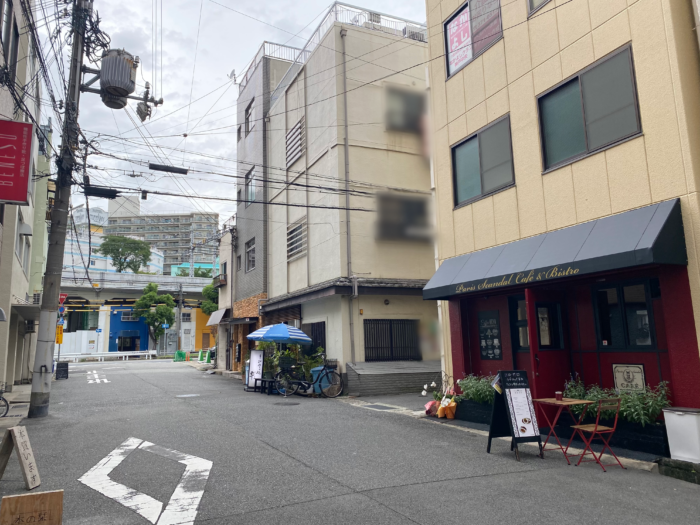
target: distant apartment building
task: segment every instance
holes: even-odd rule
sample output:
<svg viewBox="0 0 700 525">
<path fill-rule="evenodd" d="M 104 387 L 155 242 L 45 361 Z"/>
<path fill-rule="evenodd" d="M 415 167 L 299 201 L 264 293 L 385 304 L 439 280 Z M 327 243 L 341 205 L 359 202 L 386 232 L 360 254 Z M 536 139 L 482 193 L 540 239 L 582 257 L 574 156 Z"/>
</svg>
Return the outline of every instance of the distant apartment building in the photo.
<svg viewBox="0 0 700 525">
<path fill-rule="evenodd" d="M 422 301 L 421 290 L 434 271 L 434 256 L 429 227 L 430 166 L 423 154 L 422 127 L 428 55 L 427 29 L 424 24 L 335 2 L 273 94 L 270 99 L 267 165 L 276 167 L 266 179 L 263 201 L 269 202 L 266 255 L 267 298 L 260 306 L 267 323 L 284 322 L 298 326 L 313 338 L 313 348 L 324 348 L 329 358 L 338 359 L 340 371 L 348 376 L 350 393 L 397 391 L 434 379 L 440 370 L 438 346 L 428 343 L 430 334 L 436 332 L 437 310 L 434 303 Z M 241 259 L 239 274 L 259 262 L 258 238 L 243 234 L 239 217 L 238 243 Z M 254 256 L 247 255 L 252 242 L 255 246 Z"/>
<path fill-rule="evenodd" d="M 164 255 L 163 273 L 170 276 L 172 266 L 189 263 L 191 246 L 195 243 L 194 263 L 212 263 L 216 254 L 216 247 L 215 243 L 205 244 L 206 239 L 217 231 L 219 218 L 218 213 L 141 214 L 138 197 L 120 197 L 109 202 L 107 225 L 104 229 L 104 234 L 136 237 L 149 243 L 151 247 L 160 250 Z"/>
</svg>

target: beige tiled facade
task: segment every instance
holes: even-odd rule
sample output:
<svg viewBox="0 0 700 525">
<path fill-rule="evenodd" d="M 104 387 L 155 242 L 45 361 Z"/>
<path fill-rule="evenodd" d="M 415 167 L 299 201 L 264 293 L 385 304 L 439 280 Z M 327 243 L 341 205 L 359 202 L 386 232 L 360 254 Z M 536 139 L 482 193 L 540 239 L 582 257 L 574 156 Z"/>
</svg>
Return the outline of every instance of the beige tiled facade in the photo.
<svg viewBox="0 0 700 525">
<path fill-rule="evenodd" d="M 439 263 L 449 258 L 673 198 L 681 199 L 689 262 L 688 271 L 697 329 L 700 325 L 700 275 L 697 247 L 700 242 L 700 200 L 697 193 L 700 171 L 700 61 L 691 0 L 552 0 L 530 15 L 527 0 L 501 0 L 503 37 L 451 78 L 446 79 L 443 25 L 463 3 L 455 0 L 427 0 L 430 35 L 430 71 L 434 158 L 433 168 L 437 205 Z M 642 134 L 559 168 L 543 173 L 537 98 L 542 93 L 624 45 L 631 45 Z M 454 208 L 451 154 L 451 146 L 507 113 L 510 117 L 515 185 L 465 206 Z M 446 327 L 446 368 L 450 370 L 449 331 Z M 447 304 L 443 302 L 443 319 L 448 319 Z"/>
</svg>

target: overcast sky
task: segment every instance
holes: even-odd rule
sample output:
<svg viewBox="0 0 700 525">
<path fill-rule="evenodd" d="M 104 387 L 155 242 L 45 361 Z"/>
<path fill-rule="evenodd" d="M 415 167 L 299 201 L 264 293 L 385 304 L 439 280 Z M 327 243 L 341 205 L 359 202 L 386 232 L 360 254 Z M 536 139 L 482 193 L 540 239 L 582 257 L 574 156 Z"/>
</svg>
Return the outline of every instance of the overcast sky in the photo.
<svg viewBox="0 0 700 525">
<path fill-rule="evenodd" d="M 95 0 L 95 7 L 102 20 L 101 26 L 111 37 L 112 47 L 125 49 L 141 59 L 137 80 L 137 94 L 142 93 L 146 81 L 156 85 L 155 96 L 165 100 L 142 130 L 151 144 L 152 150 L 147 147 L 128 115 L 136 119 L 132 110 L 111 110 L 103 105 L 98 95 L 82 94 L 79 124 L 89 138 L 99 133 L 130 138 L 129 143 L 101 138 L 99 144 L 103 151 L 134 160 L 148 160 L 203 170 L 220 171 L 235 174 L 236 141 L 236 102 L 239 86 L 232 85 L 227 76 L 234 69 L 240 75 L 265 40 L 302 48 L 331 4 L 325 0 L 270 0 L 266 2 L 251 0 L 162 0 L 162 32 L 157 33 L 159 56 L 162 42 L 162 68 L 153 64 L 153 23 L 152 2 L 145 0 L 125 0 L 121 2 Z M 200 173 L 191 173 L 174 181 L 171 175 L 152 173 L 137 164 L 91 155 L 89 165 L 110 168 L 110 172 L 91 170 L 92 183 L 175 192 L 179 194 L 220 196 L 235 199 L 235 179 Z M 149 212 L 215 211 L 221 213 L 221 222 L 235 213 L 235 203 L 149 195 L 148 200 L 142 203 L 142 210 Z M 424 0 L 359 0 L 360 6 L 420 22 L 426 21 Z M 145 172 L 145 176 L 129 177 L 115 168 Z M 90 199 L 91 205 L 106 208 L 106 200 Z M 183 138 L 182 133 L 201 133 L 226 126 L 207 134 Z M 189 101 L 197 99 L 216 89 L 216 91 L 187 107 Z M 74 205 L 84 201 L 81 195 L 74 195 Z M 221 5 L 230 7 L 250 17 L 231 11 Z M 131 101 L 129 106 L 135 111 L 137 102 Z"/>
</svg>

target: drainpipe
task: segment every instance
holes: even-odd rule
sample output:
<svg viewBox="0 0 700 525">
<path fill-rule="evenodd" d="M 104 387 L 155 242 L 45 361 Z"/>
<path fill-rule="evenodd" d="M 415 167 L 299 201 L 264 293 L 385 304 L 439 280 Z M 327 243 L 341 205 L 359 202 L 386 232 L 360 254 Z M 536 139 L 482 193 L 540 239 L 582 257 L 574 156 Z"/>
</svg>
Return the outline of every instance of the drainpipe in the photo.
<svg viewBox="0 0 700 525">
<path fill-rule="evenodd" d="M 347 81 L 346 56 L 346 42 L 347 30 L 343 28 L 340 32 L 342 45 L 343 63 L 343 89 L 344 111 L 344 136 L 345 178 L 345 187 L 346 193 L 345 197 L 346 209 L 346 239 L 347 261 L 347 270 L 348 278 L 352 280 L 354 279 L 352 268 L 351 247 L 350 203 L 349 186 L 349 175 L 350 171 L 349 156 L 349 137 L 348 114 Z M 356 359 L 355 353 L 354 314 L 353 300 L 356 286 L 352 286 L 352 292 L 349 297 L 349 320 L 350 334 L 351 356 L 351 363 L 355 365 Z"/>
</svg>

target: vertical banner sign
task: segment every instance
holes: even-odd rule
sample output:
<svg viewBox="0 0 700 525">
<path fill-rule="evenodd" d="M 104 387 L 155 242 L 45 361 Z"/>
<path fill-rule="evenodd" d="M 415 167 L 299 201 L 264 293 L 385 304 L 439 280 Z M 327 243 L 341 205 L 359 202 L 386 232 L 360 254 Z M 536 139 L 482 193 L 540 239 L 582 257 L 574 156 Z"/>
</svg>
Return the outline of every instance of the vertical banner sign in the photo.
<svg viewBox="0 0 700 525">
<path fill-rule="evenodd" d="M 63 343 L 63 339 L 64 329 L 63 324 L 58 324 L 56 327 L 56 344 L 61 344 Z"/>
<path fill-rule="evenodd" d="M 250 356 L 248 380 L 247 384 L 250 388 L 255 386 L 255 379 L 261 379 L 263 372 L 263 367 L 264 351 L 260 350 L 250 350 Z"/>
<path fill-rule="evenodd" d="M 0 120 L 0 203 L 5 203 L 23 205 L 28 205 L 29 201 L 28 195 L 30 186 L 32 145 L 34 134 L 34 128 L 33 124 L 4 120 Z"/>
<path fill-rule="evenodd" d="M 520 461 L 518 443 L 536 442 L 539 446 L 541 458 L 543 456 L 541 438 L 526 372 L 520 370 L 516 371 L 498 371 L 498 382 L 503 392 L 496 391 L 493 408 L 487 448 L 487 453 L 490 453 L 492 439 L 500 437 L 511 437 L 511 450 L 515 450 L 516 459 Z"/>
<path fill-rule="evenodd" d="M 470 19 L 470 11 L 469 2 L 464 7 L 447 25 L 446 30 L 447 46 L 448 68 L 448 74 L 451 75 L 471 60 L 473 55 Z"/>
</svg>

